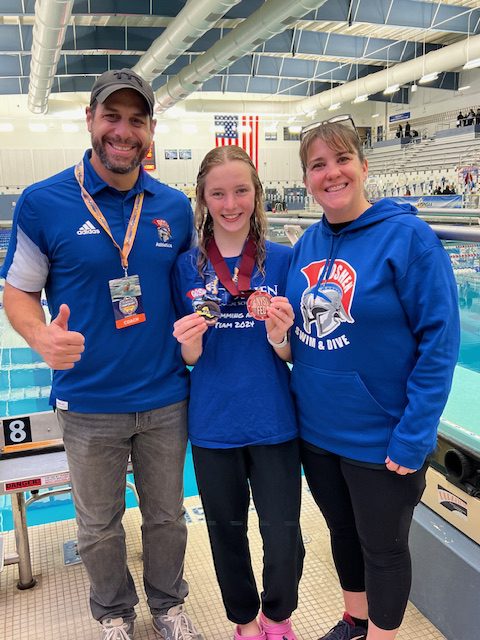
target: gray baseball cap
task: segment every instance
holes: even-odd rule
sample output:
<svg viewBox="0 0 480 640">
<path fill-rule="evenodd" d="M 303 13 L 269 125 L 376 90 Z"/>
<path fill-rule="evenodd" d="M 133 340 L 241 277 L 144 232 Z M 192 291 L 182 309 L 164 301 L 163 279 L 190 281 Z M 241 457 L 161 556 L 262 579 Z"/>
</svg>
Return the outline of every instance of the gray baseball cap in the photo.
<svg viewBox="0 0 480 640">
<path fill-rule="evenodd" d="M 119 70 L 112 70 L 104 72 L 96 81 L 93 86 L 90 99 L 90 106 L 96 102 L 103 103 L 113 92 L 123 89 L 132 89 L 138 92 L 145 100 L 148 106 L 149 115 L 153 118 L 155 99 L 153 90 L 150 84 L 130 69 L 124 68 Z"/>
</svg>

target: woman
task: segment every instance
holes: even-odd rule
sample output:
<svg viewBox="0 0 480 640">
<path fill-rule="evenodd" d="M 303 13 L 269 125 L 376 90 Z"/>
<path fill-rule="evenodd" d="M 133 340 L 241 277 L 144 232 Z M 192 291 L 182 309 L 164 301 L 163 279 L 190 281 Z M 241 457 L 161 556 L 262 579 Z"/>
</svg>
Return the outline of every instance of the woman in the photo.
<svg viewBox="0 0 480 640">
<path fill-rule="evenodd" d="M 342 620 L 322 638 L 326 640 L 392 640 L 396 635 L 406 608 L 411 580 L 408 534 L 413 512 L 424 490 L 428 456 L 434 449 L 438 422 L 447 398 L 458 351 L 459 329 L 456 286 L 448 256 L 436 236 L 409 204 L 398 204 L 386 198 L 371 206 L 363 190 L 368 168 L 353 122 L 347 115 L 341 122 L 328 122 L 310 127 L 303 134 L 300 153 L 306 187 L 325 212 L 322 220 L 307 230 L 295 246 L 287 284 L 287 295 L 297 315 L 290 334 L 293 363 L 292 387 L 297 406 L 305 474 L 314 498 L 329 525 L 333 555 L 343 592 L 345 612 Z"/>
<path fill-rule="evenodd" d="M 195 218 L 199 239 L 198 247 L 179 257 L 175 270 L 175 286 L 182 318 L 175 323 L 174 335 L 181 344 L 183 359 L 193 366 L 189 410 L 189 431 L 198 486 L 206 517 L 216 572 L 227 616 L 236 625 L 234 640 L 296 640 L 289 617 L 297 605 L 298 584 L 302 572 L 304 551 L 299 524 L 300 500 L 300 459 L 294 406 L 289 391 L 289 370 L 279 355 L 289 351 L 287 333 L 293 321 L 293 310 L 283 295 L 292 249 L 265 241 L 266 227 L 262 187 L 255 168 L 246 152 L 236 146 L 214 148 L 204 157 L 197 179 L 197 202 Z M 247 533 L 250 487 L 257 511 L 264 552 L 263 591 L 260 599 L 252 570 Z"/>
</svg>

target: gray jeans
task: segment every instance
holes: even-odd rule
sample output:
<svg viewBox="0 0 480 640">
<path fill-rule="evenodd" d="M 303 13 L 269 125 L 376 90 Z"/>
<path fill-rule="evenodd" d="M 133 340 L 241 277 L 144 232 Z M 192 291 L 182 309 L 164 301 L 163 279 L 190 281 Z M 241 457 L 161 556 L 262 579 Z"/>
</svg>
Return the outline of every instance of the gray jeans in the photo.
<svg viewBox="0 0 480 640">
<path fill-rule="evenodd" d="M 131 454 L 142 517 L 142 528 L 144 583 L 148 604 L 153 614 L 164 612 L 172 606 L 183 602 L 188 592 L 188 585 L 182 577 L 187 536 L 183 505 L 183 474 L 187 436 L 187 402 L 183 401 L 157 410 L 127 414 L 84 414 L 60 410 L 57 411 L 68 460 L 78 527 L 78 550 L 89 577 L 90 585 L 90 605 L 94 618 L 100 621 L 110 617 L 135 617 L 134 608 L 138 600 L 133 580 L 127 566 L 125 536 L 122 520 L 125 508 L 126 471 L 128 459 Z"/>
</svg>

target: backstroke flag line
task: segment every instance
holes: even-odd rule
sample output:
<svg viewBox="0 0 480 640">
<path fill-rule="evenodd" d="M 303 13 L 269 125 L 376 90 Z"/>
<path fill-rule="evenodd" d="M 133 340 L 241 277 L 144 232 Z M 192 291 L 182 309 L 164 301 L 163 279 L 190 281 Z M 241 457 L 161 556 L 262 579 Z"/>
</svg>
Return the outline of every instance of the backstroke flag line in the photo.
<svg viewBox="0 0 480 640">
<path fill-rule="evenodd" d="M 237 145 L 241 147 L 248 153 L 258 171 L 258 147 L 259 125 L 259 117 L 252 115 L 249 116 L 245 115 L 240 116 L 232 115 L 216 115 L 214 118 L 215 130 L 215 146 Z"/>
</svg>

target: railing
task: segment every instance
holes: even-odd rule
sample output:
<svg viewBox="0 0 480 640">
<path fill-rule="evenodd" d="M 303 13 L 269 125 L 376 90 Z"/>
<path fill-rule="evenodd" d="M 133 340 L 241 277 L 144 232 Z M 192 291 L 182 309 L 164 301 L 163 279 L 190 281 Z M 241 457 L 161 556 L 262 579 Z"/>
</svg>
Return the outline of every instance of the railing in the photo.
<svg viewBox="0 0 480 640">
<path fill-rule="evenodd" d="M 419 216 L 431 224 L 432 228 L 439 238 L 446 240 L 457 240 L 473 242 L 480 242 L 480 209 L 456 209 L 450 208 L 428 207 L 430 208 L 419 208 Z M 284 217 L 270 216 L 268 218 L 269 225 L 280 226 L 278 225 L 294 226 L 306 228 L 318 222 L 321 218 L 321 213 L 299 211 L 297 216 Z M 444 223 L 447 216 L 451 217 L 453 221 L 457 222 L 457 225 L 449 224 L 436 224 L 437 222 Z"/>
</svg>

